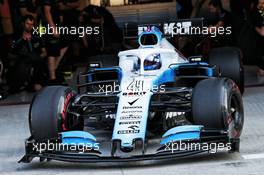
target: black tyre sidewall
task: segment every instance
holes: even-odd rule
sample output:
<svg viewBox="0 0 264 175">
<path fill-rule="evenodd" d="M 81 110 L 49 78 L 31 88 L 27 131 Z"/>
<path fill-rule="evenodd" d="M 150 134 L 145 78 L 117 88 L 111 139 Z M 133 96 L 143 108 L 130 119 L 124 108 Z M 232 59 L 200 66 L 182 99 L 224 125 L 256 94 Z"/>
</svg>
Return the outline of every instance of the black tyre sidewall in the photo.
<svg viewBox="0 0 264 175">
<path fill-rule="evenodd" d="M 238 85 L 242 95 L 244 91 L 244 70 L 242 62 L 242 56 L 241 52 L 238 48 L 232 47 L 221 47 L 223 48 L 218 48 L 212 49 L 212 50 L 209 55 L 209 64 L 218 66 L 220 69 L 221 75 L 222 77 L 226 77 L 231 79 Z"/>
<path fill-rule="evenodd" d="M 207 129 L 216 129 L 225 130 L 234 128 L 236 126 L 229 126 L 230 124 L 229 118 L 231 114 L 231 99 L 235 98 L 238 104 L 241 108 L 239 112 L 241 112 L 243 117 L 243 107 L 241 95 L 239 90 L 237 86 L 231 79 L 223 78 L 214 78 L 212 79 L 206 79 L 199 82 L 197 84 L 193 91 L 192 102 L 192 112 L 194 124 L 202 125 Z M 239 133 L 243 130 L 241 126 Z"/>
<path fill-rule="evenodd" d="M 71 98 L 74 98 L 75 94 L 76 94 L 71 88 L 62 86 L 50 86 L 45 88 L 39 93 L 35 96 L 30 106 L 29 117 L 29 122 L 30 130 L 31 134 L 36 141 L 43 141 L 49 139 L 58 139 L 58 133 L 65 130 L 62 126 L 61 120 L 63 111 L 66 118 L 66 114 L 67 106 L 70 102 L 70 99 L 66 102 L 66 97 Z"/>
</svg>

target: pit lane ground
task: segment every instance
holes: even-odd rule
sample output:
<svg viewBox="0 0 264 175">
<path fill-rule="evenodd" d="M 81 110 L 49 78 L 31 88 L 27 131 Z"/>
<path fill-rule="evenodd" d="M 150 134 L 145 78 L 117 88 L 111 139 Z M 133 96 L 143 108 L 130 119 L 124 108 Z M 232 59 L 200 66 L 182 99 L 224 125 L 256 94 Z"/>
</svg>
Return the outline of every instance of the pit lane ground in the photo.
<svg viewBox="0 0 264 175">
<path fill-rule="evenodd" d="M 188 174 L 204 174 L 202 175 L 211 174 L 240 174 L 262 174 L 264 163 L 264 134 L 263 130 L 264 126 L 264 87 L 254 87 L 250 88 L 247 88 L 243 97 L 245 110 L 245 123 L 243 133 L 241 137 L 241 146 L 240 153 L 229 154 L 227 153 L 223 153 L 200 155 L 194 157 L 177 160 L 164 161 L 160 162 L 154 161 L 127 163 L 114 163 L 81 164 L 60 162 L 55 161 L 39 163 L 38 159 L 34 159 L 33 163 L 27 164 L 18 164 L 17 161 L 24 155 L 24 140 L 29 136 L 28 121 L 28 111 L 29 105 L 0 106 L 0 174 L 24 174 L 28 175 L 45 174 L 92 174 L 122 175 L 149 174 L 155 175 L 162 174 L 179 174 L 183 175 Z"/>
</svg>

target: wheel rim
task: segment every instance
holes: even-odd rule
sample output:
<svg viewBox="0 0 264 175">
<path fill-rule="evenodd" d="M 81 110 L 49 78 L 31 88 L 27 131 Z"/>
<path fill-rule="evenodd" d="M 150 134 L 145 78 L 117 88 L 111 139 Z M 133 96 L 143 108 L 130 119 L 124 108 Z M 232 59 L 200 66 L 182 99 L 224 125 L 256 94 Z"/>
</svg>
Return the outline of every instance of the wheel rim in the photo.
<svg viewBox="0 0 264 175">
<path fill-rule="evenodd" d="M 231 134 L 232 138 L 236 138 L 240 136 L 243 126 L 244 121 L 243 110 L 238 97 L 236 94 L 233 94 L 231 98 L 230 111 L 231 120 L 228 124 L 230 125 L 228 127 L 231 132 Z"/>
</svg>

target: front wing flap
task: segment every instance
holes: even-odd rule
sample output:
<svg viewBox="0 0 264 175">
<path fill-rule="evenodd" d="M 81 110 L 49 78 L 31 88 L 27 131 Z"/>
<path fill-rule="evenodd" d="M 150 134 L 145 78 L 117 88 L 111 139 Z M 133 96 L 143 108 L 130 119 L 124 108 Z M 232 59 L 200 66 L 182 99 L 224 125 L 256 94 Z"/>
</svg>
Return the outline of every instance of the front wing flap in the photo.
<svg viewBox="0 0 264 175">
<path fill-rule="evenodd" d="M 162 138 L 154 151 L 148 151 L 148 146 L 145 152 L 141 152 L 138 154 L 123 153 L 122 155 L 111 155 L 110 153 L 102 154 L 101 150 L 96 150 L 93 148 L 83 151 L 75 151 L 63 150 L 63 151 L 56 149 L 51 150 L 45 149 L 41 151 L 34 149 L 37 142 L 31 137 L 27 139 L 25 145 L 25 149 L 26 153 L 20 161 L 19 159 L 19 163 L 28 163 L 32 161 L 34 157 L 39 157 L 41 161 L 48 160 L 54 160 L 70 162 L 90 163 L 103 162 L 124 162 L 137 161 L 156 160 L 160 160 L 176 158 L 184 157 L 202 153 L 209 152 L 209 153 L 213 150 L 217 151 L 216 145 L 221 144 L 223 149 L 232 152 L 234 151 L 232 147 L 233 143 L 239 142 L 239 140 L 233 140 L 228 137 L 228 132 L 220 130 L 201 130 L 199 140 L 193 139 L 178 140 L 174 142 L 169 142 L 165 144 L 162 144 Z M 191 149 L 185 146 L 183 149 L 179 149 L 179 144 L 192 145 L 196 145 Z M 56 142 L 61 142 L 61 139 L 53 141 Z M 214 146 L 207 146 L 212 144 Z M 206 149 L 200 149 L 204 147 Z"/>
</svg>

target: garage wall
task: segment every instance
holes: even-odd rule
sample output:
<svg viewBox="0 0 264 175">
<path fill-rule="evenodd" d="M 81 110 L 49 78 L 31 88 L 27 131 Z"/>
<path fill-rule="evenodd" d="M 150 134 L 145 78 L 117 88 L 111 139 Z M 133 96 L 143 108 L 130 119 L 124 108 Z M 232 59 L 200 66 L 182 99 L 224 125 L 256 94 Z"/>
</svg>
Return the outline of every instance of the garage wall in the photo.
<svg viewBox="0 0 264 175">
<path fill-rule="evenodd" d="M 95 5 L 100 6 L 100 2 L 102 1 L 98 0 L 90 0 L 90 4 L 91 4 Z"/>
<path fill-rule="evenodd" d="M 137 5 L 121 6 L 107 7 L 108 10 L 112 13 L 116 20 L 118 24 L 122 23 L 131 22 L 144 24 L 145 23 L 151 23 L 169 21 L 175 20 L 177 16 L 176 9 L 176 2 L 172 2 L 168 3 L 161 3 L 141 4 Z"/>
<path fill-rule="evenodd" d="M 110 0 L 110 6 L 113 6 L 124 5 L 124 0 Z"/>
</svg>

